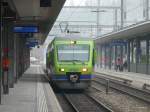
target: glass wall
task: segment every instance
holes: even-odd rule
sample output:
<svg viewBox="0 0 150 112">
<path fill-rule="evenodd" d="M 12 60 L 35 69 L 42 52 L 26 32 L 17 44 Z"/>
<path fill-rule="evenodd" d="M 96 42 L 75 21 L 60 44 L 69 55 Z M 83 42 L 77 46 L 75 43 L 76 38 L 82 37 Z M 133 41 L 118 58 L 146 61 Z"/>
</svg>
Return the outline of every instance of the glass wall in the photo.
<svg viewBox="0 0 150 112">
<path fill-rule="evenodd" d="M 105 63 L 107 69 L 108 67 L 109 69 L 110 57 L 110 51 L 109 46 L 106 46 L 106 50 L 105 61 L 106 65 Z"/>
<path fill-rule="evenodd" d="M 130 63 L 134 62 L 133 61 L 133 49 L 132 51 L 133 47 L 133 41 L 130 41 Z"/>
<path fill-rule="evenodd" d="M 143 64 L 147 64 L 147 56 L 146 49 L 147 45 L 146 40 L 141 40 L 140 43 L 139 56 L 139 63 Z"/>
<path fill-rule="evenodd" d="M 136 53 L 137 49 L 137 41 L 135 39 L 133 42 L 133 52 L 132 50 L 133 59 L 132 59 L 134 64 L 135 64 L 137 60 L 136 61 L 137 55 L 137 51 Z"/>
<path fill-rule="evenodd" d="M 133 72 L 148 74 L 149 71 L 150 73 L 149 69 L 148 71 L 147 68 L 148 61 L 150 61 L 150 56 L 148 59 L 147 49 L 149 49 L 148 53 L 149 52 L 150 54 L 150 45 L 148 46 L 147 47 L 148 41 L 150 44 L 150 40 L 148 40 L 145 38 L 137 38 L 139 39 L 135 39 L 131 41 L 130 42 L 130 71 Z"/>
<path fill-rule="evenodd" d="M 105 68 L 105 47 L 103 45 L 102 50 L 102 56 L 101 60 L 102 68 Z"/>
<path fill-rule="evenodd" d="M 131 40 L 130 43 L 130 63 L 134 63 L 135 64 L 136 63 L 137 53 L 137 44 L 136 40 Z"/>
<path fill-rule="evenodd" d="M 115 59 L 116 61 L 115 56 L 115 46 L 112 46 L 111 49 L 111 69 L 115 69 Z"/>
</svg>

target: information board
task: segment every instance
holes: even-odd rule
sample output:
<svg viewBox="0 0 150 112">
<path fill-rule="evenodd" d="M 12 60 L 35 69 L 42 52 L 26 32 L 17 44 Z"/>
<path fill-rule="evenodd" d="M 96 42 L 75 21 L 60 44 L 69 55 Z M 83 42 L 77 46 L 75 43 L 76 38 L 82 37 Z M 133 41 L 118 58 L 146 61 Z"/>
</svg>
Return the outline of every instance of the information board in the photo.
<svg viewBox="0 0 150 112">
<path fill-rule="evenodd" d="M 39 31 L 39 27 L 37 26 L 17 26 L 13 27 L 13 32 L 16 33 L 38 33 Z"/>
</svg>

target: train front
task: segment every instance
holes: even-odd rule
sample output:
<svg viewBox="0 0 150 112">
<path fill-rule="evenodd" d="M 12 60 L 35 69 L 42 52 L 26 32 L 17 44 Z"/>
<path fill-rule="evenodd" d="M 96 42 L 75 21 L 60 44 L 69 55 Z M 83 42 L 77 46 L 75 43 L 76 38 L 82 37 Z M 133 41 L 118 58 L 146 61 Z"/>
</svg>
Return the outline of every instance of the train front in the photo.
<svg viewBox="0 0 150 112">
<path fill-rule="evenodd" d="M 64 40 L 66 41 L 56 41 L 55 44 L 55 75 L 52 76 L 53 81 L 54 81 L 59 88 L 64 89 L 85 89 L 89 87 L 90 85 L 91 80 L 93 76 L 92 74 L 93 72 L 93 58 L 94 58 L 93 54 L 93 50 L 94 46 L 93 41 L 78 41 L 80 40 L 73 41 L 67 40 L 69 41 Z"/>
</svg>

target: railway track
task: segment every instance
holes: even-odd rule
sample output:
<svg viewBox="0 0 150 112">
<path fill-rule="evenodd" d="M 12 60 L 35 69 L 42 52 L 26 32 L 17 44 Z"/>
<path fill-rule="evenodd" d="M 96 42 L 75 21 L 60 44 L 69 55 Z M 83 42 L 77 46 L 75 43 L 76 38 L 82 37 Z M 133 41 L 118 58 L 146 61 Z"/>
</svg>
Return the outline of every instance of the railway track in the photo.
<svg viewBox="0 0 150 112">
<path fill-rule="evenodd" d="M 62 95 L 66 101 L 64 102 L 67 102 L 72 109 L 72 111 L 70 112 L 113 112 L 112 110 L 105 106 L 105 105 L 95 98 L 87 94 L 83 93 L 74 94 L 70 94 L 62 93 Z"/>
<path fill-rule="evenodd" d="M 102 78 L 100 75 L 96 75 L 96 79 L 92 81 L 94 81 L 96 83 L 106 86 L 106 85 L 108 86 L 107 80 L 108 82 L 109 80 L 109 87 L 116 90 L 124 93 L 137 98 L 144 101 L 145 102 L 150 103 L 150 92 L 148 91 L 133 87 L 131 85 L 122 83 L 119 81 L 114 80 L 111 78 L 102 76 Z"/>
</svg>

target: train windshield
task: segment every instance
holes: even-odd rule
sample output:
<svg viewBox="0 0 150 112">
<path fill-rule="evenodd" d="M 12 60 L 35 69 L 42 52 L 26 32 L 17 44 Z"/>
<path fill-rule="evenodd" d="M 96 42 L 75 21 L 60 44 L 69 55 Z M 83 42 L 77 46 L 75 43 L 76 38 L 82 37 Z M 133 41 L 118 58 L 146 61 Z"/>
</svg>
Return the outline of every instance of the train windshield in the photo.
<svg viewBox="0 0 150 112">
<path fill-rule="evenodd" d="M 80 45 L 74 44 L 76 45 L 59 45 L 57 46 L 58 54 L 58 60 L 61 61 L 76 61 L 80 62 L 81 60 L 81 62 L 88 61 L 89 59 L 89 53 L 90 49 L 89 45 L 85 44 Z"/>
</svg>

